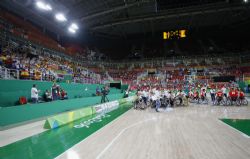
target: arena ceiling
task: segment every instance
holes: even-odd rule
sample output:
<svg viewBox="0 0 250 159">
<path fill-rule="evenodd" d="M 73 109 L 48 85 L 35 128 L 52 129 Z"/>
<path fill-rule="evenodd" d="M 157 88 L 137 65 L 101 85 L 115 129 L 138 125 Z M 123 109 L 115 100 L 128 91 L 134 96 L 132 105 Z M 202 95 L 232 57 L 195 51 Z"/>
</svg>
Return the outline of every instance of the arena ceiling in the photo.
<svg viewBox="0 0 250 159">
<path fill-rule="evenodd" d="M 78 23 L 81 31 L 97 36 L 101 36 L 113 38 L 126 38 L 131 35 L 151 33 L 152 35 L 156 32 L 183 28 L 188 29 L 198 29 L 202 27 L 216 26 L 220 27 L 250 24 L 250 18 L 250 2 L 246 3 L 242 0 L 51 0 L 47 0 L 55 10 L 63 11 L 67 18 Z M 67 25 L 56 22 L 51 14 L 38 11 L 34 6 L 35 0 L 1 0 L 0 6 L 21 16 L 31 21 L 37 25 L 50 31 L 63 36 L 67 35 Z"/>
</svg>

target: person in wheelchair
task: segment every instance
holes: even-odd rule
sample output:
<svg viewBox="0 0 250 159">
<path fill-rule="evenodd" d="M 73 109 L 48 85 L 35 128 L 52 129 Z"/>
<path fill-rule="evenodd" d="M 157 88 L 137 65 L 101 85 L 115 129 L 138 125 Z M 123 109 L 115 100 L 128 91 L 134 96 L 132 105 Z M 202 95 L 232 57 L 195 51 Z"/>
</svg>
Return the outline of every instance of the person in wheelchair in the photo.
<svg viewBox="0 0 250 159">
<path fill-rule="evenodd" d="M 171 103 L 172 98 L 171 100 L 171 91 L 165 90 L 164 93 L 164 102 L 166 103 L 164 103 L 166 107 L 171 106 L 171 104 L 173 101 Z"/>
<path fill-rule="evenodd" d="M 144 102 L 145 105 L 147 105 L 148 96 L 148 92 L 144 90 L 142 92 L 142 98 Z"/>
<path fill-rule="evenodd" d="M 153 93 L 151 97 L 151 101 L 153 109 L 155 106 L 156 108 L 156 103 L 157 97 L 155 93 Z"/>
<path fill-rule="evenodd" d="M 204 101 L 206 97 L 206 90 L 204 89 L 202 89 L 200 95 L 202 101 Z"/>
<path fill-rule="evenodd" d="M 180 91 L 176 94 L 176 96 L 179 100 L 181 105 L 183 104 L 183 99 L 186 95 L 185 94 L 182 90 L 178 90 Z"/>
<path fill-rule="evenodd" d="M 248 105 L 248 101 L 245 97 L 245 94 L 239 87 L 238 91 L 239 89 L 238 93 L 239 91 L 239 101 L 240 105 Z"/>
<path fill-rule="evenodd" d="M 236 101 L 238 98 L 238 92 L 235 88 L 231 88 L 230 92 L 229 93 L 229 99 L 232 101 Z"/>
<path fill-rule="evenodd" d="M 216 94 L 216 99 L 219 103 L 222 99 L 223 101 L 223 95 L 224 95 L 222 90 L 219 89 Z"/>
<path fill-rule="evenodd" d="M 170 90 L 166 92 L 164 96 L 166 100 L 166 107 L 171 106 L 169 107 L 173 107 L 174 103 L 174 95 L 173 94 Z"/>
<path fill-rule="evenodd" d="M 192 90 L 193 89 L 190 89 L 188 94 L 189 98 L 193 98 L 194 94 Z"/>
<path fill-rule="evenodd" d="M 143 101 L 141 97 L 142 96 L 137 96 L 139 97 L 135 100 L 134 107 L 136 109 L 141 108 L 141 103 L 143 103 Z"/>
<path fill-rule="evenodd" d="M 245 99 L 245 94 L 239 87 L 239 99 L 241 100 Z"/>
<path fill-rule="evenodd" d="M 197 89 L 193 94 L 193 99 L 198 100 L 199 98 L 199 93 Z"/>
</svg>

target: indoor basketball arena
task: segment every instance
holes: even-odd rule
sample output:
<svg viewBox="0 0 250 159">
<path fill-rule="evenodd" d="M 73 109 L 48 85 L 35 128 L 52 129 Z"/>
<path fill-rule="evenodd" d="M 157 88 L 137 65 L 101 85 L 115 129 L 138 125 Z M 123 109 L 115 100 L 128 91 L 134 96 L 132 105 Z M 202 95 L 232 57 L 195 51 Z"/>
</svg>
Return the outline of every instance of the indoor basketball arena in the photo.
<svg viewBox="0 0 250 159">
<path fill-rule="evenodd" d="M 250 0 L 244 0 L 60 0 L 0 0 L 0 159 L 250 159 L 250 34 Z"/>
</svg>

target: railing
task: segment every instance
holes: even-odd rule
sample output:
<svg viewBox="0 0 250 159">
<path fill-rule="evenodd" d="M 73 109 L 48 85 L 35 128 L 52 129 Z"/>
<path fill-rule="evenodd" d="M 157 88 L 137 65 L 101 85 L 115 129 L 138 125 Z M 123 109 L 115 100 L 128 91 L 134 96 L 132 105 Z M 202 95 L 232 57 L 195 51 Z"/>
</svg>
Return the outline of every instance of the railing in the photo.
<svg viewBox="0 0 250 159">
<path fill-rule="evenodd" d="M 0 67 L 0 79 L 20 79 L 20 72 L 19 71 L 15 69 L 11 69 L 3 68 Z"/>
<path fill-rule="evenodd" d="M 36 73 L 30 72 L 27 73 L 22 75 L 22 71 L 15 69 L 9 69 L 4 67 L 0 67 L 0 79 L 9 79 L 26 80 L 32 80 L 49 81 L 55 81 L 53 80 L 58 79 L 60 80 L 62 78 L 56 78 L 55 74 L 52 73 L 46 74 L 41 73 L 40 75 L 36 75 Z M 101 84 L 102 82 L 100 78 L 92 79 L 94 78 L 75 78 L 74 77 L 73 82 L 78 83 L 82 83 L 97 84 L 95 83 Z"/>
<path fill-rule="evenodd" d="M 42 74 L 38 75 L 34 72 L 27 72 L 24 74 L 22 74 L 23 71 L 16 69 L 9 69 L 4 67 L 0 67 L 0 79 L 14 79 L 21 80 L 19 79 L 32 80 L 48 81 L 52 81 L 56 79 L 56 78 L 52 73 L 48 74 Z"/>
</svg>

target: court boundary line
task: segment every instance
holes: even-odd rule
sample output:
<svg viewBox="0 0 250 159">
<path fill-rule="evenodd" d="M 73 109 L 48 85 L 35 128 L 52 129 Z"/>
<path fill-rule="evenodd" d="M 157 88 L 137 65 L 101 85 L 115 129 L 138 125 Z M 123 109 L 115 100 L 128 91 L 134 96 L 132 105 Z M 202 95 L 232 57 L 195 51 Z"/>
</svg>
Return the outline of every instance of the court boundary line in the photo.
<svg viewBox="0 0 250 159">
<path fill-rule="evenodd" d="M 234 130 L 239 133 L 246 138 L 250 139 L 250 135 L 249 137 L 248 135 L 233 127 L 225 123 L 219 119 L 218 119 L 220 123 L 223 123 L 221 124 L 225 125 L 230 128 Z"/>
<path fill-rule="evenodd" d="M 117 117 L 117 118 L 105 125 L 103 127 L 91 134 L 87 137 L 81 141 L 74 145 L 73 146 L 62 153 L 60 154 L 56 157 L 54 158 L 56 159 L 60 157 L 64 154 L 68 152 L 69 150 L 78 145 L 85 141 L 86 139 L 98 132 L 105 128 L 107 126 L 119 119 L 131 110 L 133 108 L 130 108 L 130 109 L 121 115 Z"/>
<path fill-rule="evenodd" d="M 152 120 L 156 120 L 156 119 L 154 116 L 153 118 L 142 121 L 140 121 L 129 126 L 121 130 L 116 137 L 112 139 L 110 143 L 100 152 L 96 158 L 96 159 L 100 159 L 102 155 L 106 153 L 106 152 L 113 144 L 125 131 L 131 128 L 141 124 L 145 122 L 151 121 Z"/>
</svg>

